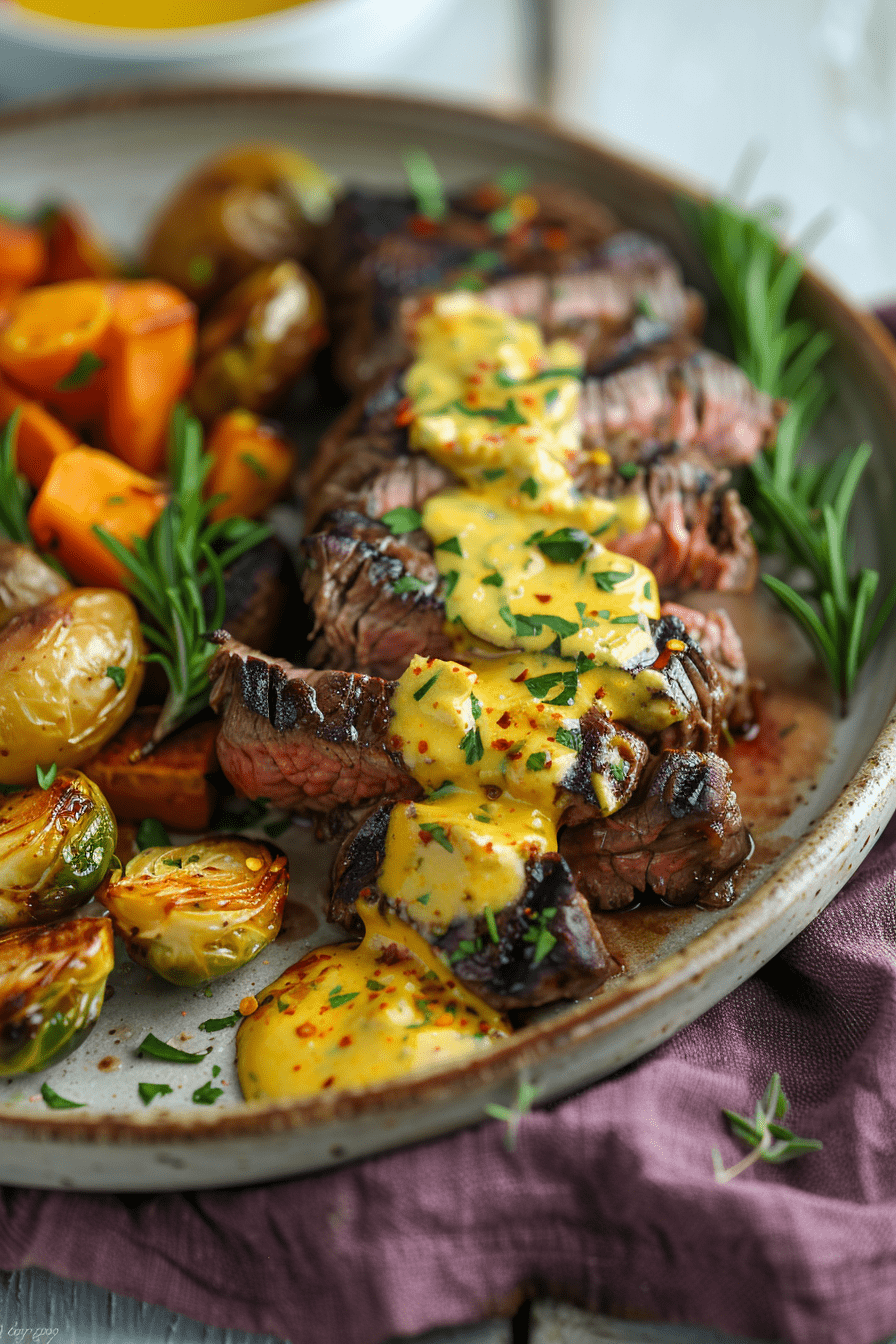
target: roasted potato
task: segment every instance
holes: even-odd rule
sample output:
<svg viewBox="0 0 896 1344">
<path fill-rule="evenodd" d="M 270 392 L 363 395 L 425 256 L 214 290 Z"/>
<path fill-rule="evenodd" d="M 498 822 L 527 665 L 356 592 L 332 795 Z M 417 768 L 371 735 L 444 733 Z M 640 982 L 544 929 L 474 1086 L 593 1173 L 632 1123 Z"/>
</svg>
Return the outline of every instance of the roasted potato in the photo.
<svg viewBox="0 0 896 1344">
<path fill-rule="evenodd" d="M 143 644 L 136 607 L 125 594 L 109 589 L 82 588 L 60 593 L 12 619 L 0 633 L 0 784 L 31 784 L 35 778 L 35 762 L 46 768 L 55 763 L 61 768 L 77 766 L 89 758 L 118 731 L 133 710 L 143 677 Z"/>
<path fill-rule="evenodd" d="M 148 274 L 164 278 L 201 303 L 214 299 L 261 265 L 292 257 L 301 259 L 308 254 L 314 226 L 329 216 L 336 188 L 334 181 L 306 157 L 282 146 L 259 144 L 239 147 L 208 163 L 178 189 L 157 218 L 145 247 L 144 266 Z"/>
<path fill-rule="evenodd" d="M 235 408 L 260 412 L 274 403 L 306 367 L 326 338 L 323 300 L 315 282 L 301 266 L 290 260 L 254 271 L 217 303 L 200 327 L 195 378 L 190 397 L 197 414 L 206 422 Z"/>
<path fill-rule="evenodd" d="M 113 967 L 113 935 L 110 920 L 84 918 L 61 922 L 45 928 L 16 930 L 0 936 L 0 1077 L 41 1070 L 73 1051 L 87 1037 L 101 1011 L 107 978 Z"/>
<path fill-rule="evenodd" d="M 141 851 L 98 897 L 110 911 L 116 929 L 134 960 L 175 985 L 193 987 L 241 968 L 278 935 L 288 888 L 287 858 L 275 848 L 238 836 L 212 836 L 181 847 L 152 847 Z"/>
<path fill-rule="evenodd" d="M 0 541 L 0 631 L 4 628 L 13 617 L 18 616 L 47 599 L 68 590 L 71 586 L 61 575 L 26 546 L 11 542 Z"/>
<path fill-rule="evenodd" d="M 117 827 L 114 815 L 99 788 L 79 771 L 60 773 L 46 789 L 36 786 L 0 797 L 0 929 L 4 930 L 43 921 L 66 914 L 89 899 L 106 874 L 117 840 Z"/>
</svg>

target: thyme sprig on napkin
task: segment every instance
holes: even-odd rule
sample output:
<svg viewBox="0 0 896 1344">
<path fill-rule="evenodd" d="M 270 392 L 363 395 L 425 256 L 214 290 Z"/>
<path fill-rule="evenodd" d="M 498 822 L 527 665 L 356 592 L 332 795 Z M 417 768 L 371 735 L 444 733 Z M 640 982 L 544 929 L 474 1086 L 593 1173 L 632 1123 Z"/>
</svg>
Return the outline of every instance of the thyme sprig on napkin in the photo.
<svg viewBox="0 0 896 1344">
<path fill-rule="evenodd" d="M 530 1111 L 541 1089 L 537 1085 L 533 1085 L 526 1077 L 522 1077 L 519 1082 L 516 1099 L 510 1107 L 495 1103 L 488 1103 L 484 1109 L 486 1114 L 492 1118 L 505 1122 L 504 1144 L 507 1151 L 513 1151 L 516 1145 L 521 1119 Z"/>
<path fill-rule="evenodd" d="M 752 1151 L 730 1168 L 725 1168 L 718 1148 L 711 1150 L 716 1182 L 722 1184 L 728 1183 L 759 1160 L 779 1164 L 821 1149 L 823 1145 L 820 1141 L 800 1138 L 779 1122 L 787 1115 L 789 1104 L 781 1087 L 780 1076 L 775 1071 L 760 1101 L 756 1103 L 754 1119 L 750 1120 L 734 1111 L 722 1110 L 735 1136 L 748 1144 Z"/>
<path fill-rule="evenodd" d="M 233 561 L 271 534 L 265 525 L 237 517 L 210 523 L 208 517 L 217 500 L 203 498 L 203 487 L 213 460 L 203 451 L 202 432 L 199 423 L 178 406 L 172 419 L 170 459 L 171 495 L 147 539 L 133 538 L 133 552 L 101 527 L 93 529 L 129 573 L 131 593 L 149 615 L 141 627 L 153 650 L 146 658 L 163 666 L 170 686 L 152 737 L 142 753 L 147 754 L 158 742 L 205 706 L 209 692 L 207 673 L 215 648 L 206 635 L 222 623 L 225 609 L 224 571 Z M 206 617 L 202 591 L 211 584 L 216 598 L 211 618 Z"/>
<path fill-rule="evenodd" d="M 849 523 L 855 492 L 873 451 L 866 443 L 823 464 L 802 460 L 801 447 L 831 393 L 820 367 L 833 339 L 804 319 L 790 317 L 791 302 L 804 268 L 797 252 L 786 250 L 767 223 L 767 213 L 744 211 L 729 201 L 719 200 L 704 204 L 681 201 L 682 211 L 697 237 L 720 290 L 737 361 L 758 388 L 789 403 L 773 447 L 760 454 L 748 468 L 753 493 L 749 501 L 757 519 L 756 540 L 762 550 L 784 552 L 794 567 L 809 577 L 798 588 L 772 575 L 763 575 L 763 581 L 809 635 L 839 693 L 844 710 L 859 673 L 896 603 L 896 583 L 873 611 L 880 573 L 865 566 L 854 572 Z"/>
</svg>

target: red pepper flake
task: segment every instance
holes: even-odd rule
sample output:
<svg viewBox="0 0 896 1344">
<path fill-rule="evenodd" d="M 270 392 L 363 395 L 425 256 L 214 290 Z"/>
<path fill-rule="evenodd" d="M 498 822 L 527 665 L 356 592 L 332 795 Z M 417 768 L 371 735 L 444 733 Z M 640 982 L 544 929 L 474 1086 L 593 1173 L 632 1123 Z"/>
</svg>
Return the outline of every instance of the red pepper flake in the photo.
<svg viewBox="0 0 896 1344">
<path fill-rule="evenodd" d="M 497 726 L 505 729 L 509 727 L 511 722 L 509 711 L 505 711 L 497 721 Z"/>
<path fill-rule="evenodd" d="M 389 739 L 390 746 L 393 751 L 400 752 L 402 748 L 403 744 L 402 738 L 396 734 L 392 734 Z"/>
<path fill-rule="evenodd" d="M 516 677 L 511 680 L 515 683 L 523 683 L 527 679 L 528 675 L 528 669 L 526 668 Z"/>
<path fill-rule="evenodd" d="M 431 832 L 427 831 L 421 831 L 419 834 L 419 841 L 425 846 L 429 845 L 433 839 Z"/>
<path fill-rule="evenodd" d="M 510 739 L 506 738 L 495 738 L 492 744 L 498 751 L 507 751 L 511 745 Z"/>
<path fill-rule="evenodd" d="M 335 1076 L 330 1076 L 322 1085 L 322 1089 L 327 1089 L 332 1086 L 335 1081 Z"/>
<path fill-rule="evenodd" d="M 428 750 L 428 743 L 425 739 L 418 742 L 418 750 L 420 754 L 425 754 Z"/>
<path fill-rule="evenodd" d="M 512 761 L 521 759 L 523 754 L 522 751 L 518 751 L 509 754 L 508 759 Z"/>
<path fill-rule="evenodd" d="M 348 1034 L 339 1040 L 339 1048 L 346 1048 L 352 1044 L 352 1039 Z"/>
<path fill-rule="evenodd" d="M 359 896 L 363 898 L 369 898 L 372 893 L 372 889 L 369 887 L 365 887 L 359 890 Z"/>
<path fill-rule="evenodd" d="M 551 594 L 534 594 L 537 600 L 543 603 L 547 603 L 551 601 Z"/>
<path fill-rule="evenodd" d="M 317 1030 L 315 1026 L 309 1022 L 304 1022 L 295 1028 L 296 1035 L 303 1038 L 311 1037 L 317 1034 Z"/>
<path fill-rule="evenodd" d="M 605 690 L 603 687 L 599 687 L 595 694 L 595 699 L 600 699 L 604 698 L 605 694 Z"/>
<path fill-rule="evenodd" d="M 413 406 L 410 398 L 405 397 L 399 404 L 395 412 L 394 421 L 397 426 L 405 426 L 411 423 L 414 417 Z"/>
</svg>

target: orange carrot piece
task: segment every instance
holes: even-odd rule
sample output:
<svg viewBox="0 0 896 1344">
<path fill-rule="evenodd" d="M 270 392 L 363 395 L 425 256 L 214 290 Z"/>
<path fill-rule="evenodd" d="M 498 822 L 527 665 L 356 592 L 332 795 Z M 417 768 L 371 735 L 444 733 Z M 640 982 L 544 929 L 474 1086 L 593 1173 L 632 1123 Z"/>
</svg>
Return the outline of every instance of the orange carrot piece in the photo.
<svg viewBox="0 0 896 1344">
<path fill-rule="evenodd" d="M 286 493 L 295 463 L 293 451 L 288 443 L 254 414 L 242 409 L 223 414 L 215 422 L 207 442 L 207 450 L 212 455 L 213 463 L 206 485 L 206 497 L 222 494 L 226 497 L 214 507 L 211 517 L 215 520 L 233 516 L 257 517 Z"/>
<path fill-rule="evenodd" d="M 96 281 L 75 281 L 25 290 L 12 301 L 0 326 L 0 371 L 14 383 L 58 409 L 68 424 L 87 422 L 98 413 L 103 403 L 107 336 L 112 317 L 111 285 Z"/>
<path fill-rule="evenodd" d="M 41 231 L 35 226 L 16 222 L 0 217 L 0 284 L 8 283 L 22 289 L 34 284 L 41 278 L 46 267 L 47 251 Z"/>
<path fill-rule="evenodd" d="M 107 447 L 135 468 L 154 475 L 163 467 L 170 414 L 189 381 L 196 338 L 196 312 L 194 304 L 179 291 L 157 280 L 123 282 L 115 286 L 109 344 L 109 362 L 104 420 L 104 436 Z"/>
<path fill-rule="evenodd" d="M 5 424 L 16 409 L 20 410 L 15 449 L 17 468 L 35 489 L 41 485 L 56 457 L 78 446 L 78 440 L 68 429 L 37 402 L 24 397 L 0 378 L 0 425 Z"/>
<path fill-rule="evenodd" d="M 70 205 L 59 205 L 49 208 L 41 218 L 46 242 L 47 262 L 43 277 L 44 284 L 73 280 L 111 278 L 118 273 L 119 268 L 108 246 L 99 238 L 87 216 L 77 207 Z"/>
<path fill-rule="evenodd" d="M 79 447 L 56 457 L 29 511 L 28 523 L 38 547 L 56 555 L 72 575 L 83 584 L 127 588 L 126 572 L 92 529 L 98 524 L 130 548 L 134 536 L 147 537 L 167 500 L 162 486 L 105 451 Z"/>
</svg>

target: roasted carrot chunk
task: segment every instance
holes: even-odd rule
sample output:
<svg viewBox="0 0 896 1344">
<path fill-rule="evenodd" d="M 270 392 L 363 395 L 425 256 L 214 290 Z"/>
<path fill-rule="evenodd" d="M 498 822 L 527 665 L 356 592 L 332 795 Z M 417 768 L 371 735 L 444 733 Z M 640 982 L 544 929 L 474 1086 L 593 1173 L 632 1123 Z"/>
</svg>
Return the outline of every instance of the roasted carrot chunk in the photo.
<svg viewBox="0 0 896 1344">
<path fill-rule="evenodd" d="M 213 508 L 212 516 L 215 520 L 238 515 L 249 517 L 259 516 L 286 492 L 294 466 L 294 456 L 290 445 L 271 428 L 250 412 L 239 410 L 225 413 L 215 422 L 206 445 L 214 460 L 206 486 L 207 497 L 220 494 L 226 497 Z"/>
<path fill-rule="evenodd" d="M 218 729 L 218 721 L 203 721 L 184 728 L 159 744 L 149 756 L 140 758 L 139 752 L 149 740 L 160 711 L 156 707 L 137 710 L 116 736 L 109 741 L 96 756 L 81 768 L 100 787 L 119 821 L 139 821 L 149 817 L 180 830 L 203 830 L 209 826 L 218 794 L 207 777 L 218 768 L 215 745 Z"/>
<path fill-rule="evenodd" d="M 0 377 L 0 426 L 5 423 L 17 408 L 20 412 L 16 441 L 16 467 L 36 490 L 42 483 L 56 457 L 78 446 L 78 438 L 38 403 L 25 397 L 10 387 Z"/>
<path fill-rule="evenodd" d="M 134 537 L 147 537 L 165 504 L 165 493 L 159 483 L 138 472 L 105 451 L 78 447 L 55 458 L 29 511 L 29 527 L 39 547 L 58 556 L 67 569 L 80 583 L 127 588 L 125 569 L 92 531 L 99 524 L 129 548 Z"/>
<path fill-rule="evenodd" d="M 37 227 L 23 223 L 19 223 L 0 217 L 0 285 L 7 284 L 22 289 L 34 284 L 41 278 L 46 267 L 47 251 L 43 236 Z"/>
<path fill-rule="evenodd" d="M 45 237 L 47 260 L 42 279 L 45 284 L 73 280 L 112 278 L 119 269 L 109 248 L 98 236 L 85 214 L 76 207 L 69 205 L 56 205 L 44 212 L 41 220 Z"/>
<path fill-rule="evenodd" d="M 77 281 L 28 289 L 13 300 L 0 327 L 0 371 L 21 388 L 58 409 L 69 424 L 87 422 L 102 407 L 107 354 L 106 341 L 112 317 L 110 285 L 94 281 Z"/>
<path fill-rule="evenodd" d="M 168 426 L 173 407 L 184 390 L 190 374 L 196 336 L 195 306 L 179 290 L 154 280 L 123 282 L 114 286 L 113 313 L 109 336 L 109 355 L 104 416 L 104 438 L 107 447 L 135 468 L 152 475 L 163 467 Z"/>
</svg>

